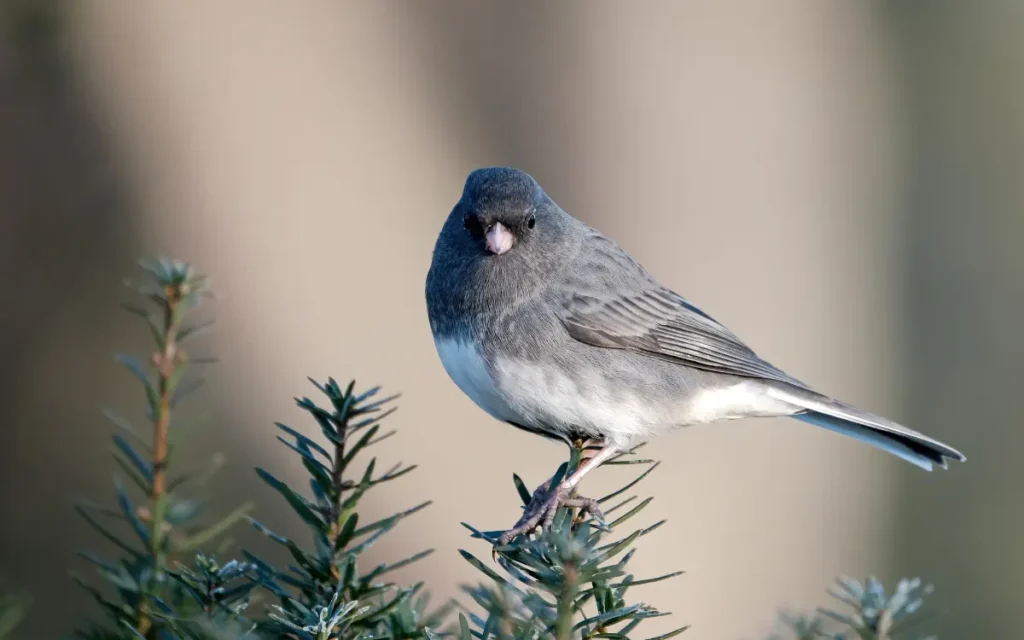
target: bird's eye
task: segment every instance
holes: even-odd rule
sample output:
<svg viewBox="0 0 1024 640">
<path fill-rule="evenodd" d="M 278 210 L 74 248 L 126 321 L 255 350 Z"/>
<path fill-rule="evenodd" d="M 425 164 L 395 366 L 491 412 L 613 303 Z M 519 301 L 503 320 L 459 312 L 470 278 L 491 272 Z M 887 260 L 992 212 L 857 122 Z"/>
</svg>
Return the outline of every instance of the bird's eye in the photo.
<svg viewBox="0 0 1024 640">
<path fill-rule="evenodd" d="M 536 218 L 532 214 L 528 220 L 527 225 L 528 229 L 532 229 L 534 228 L 536 223 Z"/>
<path fill-rule="evenodd" d="M 471 214 L 466 214 L 464 217 L 464 225 L 473 237 L 478 238 L 483 237 L 483 230 L 481 226 L 479 218 L 475 215 Z"/>
</svg>

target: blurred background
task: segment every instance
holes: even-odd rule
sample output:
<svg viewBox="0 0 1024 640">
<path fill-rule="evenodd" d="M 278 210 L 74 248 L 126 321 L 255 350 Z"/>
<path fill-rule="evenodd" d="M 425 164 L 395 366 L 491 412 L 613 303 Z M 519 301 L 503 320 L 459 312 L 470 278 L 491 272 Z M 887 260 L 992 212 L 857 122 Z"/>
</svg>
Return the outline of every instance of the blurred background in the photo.
<svg viewBox="0 0 1024 640">
<path fill-rule="evenodd" d="M 678 432 L 647 447 L 664 465 L 642 486 L 668 524 L 642 544 L 632 566 L 641 575 L 683 568 L 686 576 L 650 587 L 643 598 L 676 616 L 647 623 L 650 635 L 686 621 L 692 639 L 764 638 L 780 609 L 813 609 L 834 575 L 920 576 L 936 584 L 941 638 L 1012 638 L 1024 599 L 1024 434 L 1019 385 L 1024 375 L 1024 179 L 1024 3 L 1014 2 L 777 0 L 772 2 L 364 2 L 4 0 L 0 43 L 0 578 L 36 596 L 26 637 L 52 638 L 64 633 L 92 607 L 67 576 L 79 548 L 105 548 L 71 509 L 72 496 L 110 496 L 109 426 L 98 413 L 103 405 L 139 409 L 142 394 L 110 355 L 147 348 L 147 332 L 117 307 L 130 293 L 120 285 L 139 255 L 167 254 L 191 261 L 214 280 L 218 328 L 205 344 L 221 358 L 195 404 L 213 407 L 216 423 L 189 446 L 198 455 L 217 449 L 229 457 L 216 502 L 221 508 L 254 496 L 260 520 L 287 530 L 284 506 L 251 473 L 257 463 L 300 478 L 295 459 L 274 441 L 274 420 L 309 428 L 291 398 L 314 392 L 305 377 L 351 379 L 403 393 L 396 437 L 381 445 L 381 458 L 420 463 L 413 477 L 383 487 L 371 509 L 382 515 L 429 498 L 436 502 L 375 550 L 381 560 L 433 546 L 438 552 L 399 578 L 425 580 L 440 600 L 479 575 L 456 555 L 458 547 L 487 555 L 458 522 L 497 530 L 519 517 L 512 471 L 538 485 L 564 457 L 564 449 L 492 421 L 450 383 L 435 354 L 425 314 L 424 281 L 435 237 L 473 167 L 510 164 L 531 172 L 562 207 L 615 238 L 665 283 L 718 317 L 772 362 L 829 393 L 918 428 L 963 450 L 970 462 L 931 475 L 849 439 L 790 420 L 745 421 Z M 593 475 L 583 489 L 594 495 L 627 479 L 618 468 Z M 243 544 L 267 545 L 240 529 Z"/>
</svg>

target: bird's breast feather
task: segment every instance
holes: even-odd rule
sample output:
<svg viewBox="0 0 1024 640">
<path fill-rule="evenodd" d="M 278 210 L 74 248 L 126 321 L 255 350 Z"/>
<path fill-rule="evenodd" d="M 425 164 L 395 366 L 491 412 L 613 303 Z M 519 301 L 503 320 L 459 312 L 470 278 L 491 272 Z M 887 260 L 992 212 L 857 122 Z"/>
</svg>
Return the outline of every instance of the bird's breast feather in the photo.
<svg viewBox="0 0 1024 640">
<path fill-rule="evenodd" d="M 481 350 L 472 339 L 453 336 L 443 337 L 435 336 L 435 346 L 443 366 L 451 379 L 474 403 L 493 417 L 502 421 L 514 421 L 520 418 L 504 399 L 497 386 Z"/>
</svg>

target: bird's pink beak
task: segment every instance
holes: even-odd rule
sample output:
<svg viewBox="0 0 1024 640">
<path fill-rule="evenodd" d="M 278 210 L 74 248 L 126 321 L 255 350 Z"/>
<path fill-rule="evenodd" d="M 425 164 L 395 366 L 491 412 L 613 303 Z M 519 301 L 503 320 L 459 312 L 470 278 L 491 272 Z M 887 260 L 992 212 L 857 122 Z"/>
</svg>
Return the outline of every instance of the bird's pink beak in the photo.
<svg viewBox="0 0 1024 640">
<path fill-rule="evenodd" d="M 485 233 L 486 247 L 489 252 L 495 255 L 500 255 L 511 249 L 514 243 L 514 236 L 510 230 L 499 222 L 496 222 L 488 227 Z"/>
</svg>

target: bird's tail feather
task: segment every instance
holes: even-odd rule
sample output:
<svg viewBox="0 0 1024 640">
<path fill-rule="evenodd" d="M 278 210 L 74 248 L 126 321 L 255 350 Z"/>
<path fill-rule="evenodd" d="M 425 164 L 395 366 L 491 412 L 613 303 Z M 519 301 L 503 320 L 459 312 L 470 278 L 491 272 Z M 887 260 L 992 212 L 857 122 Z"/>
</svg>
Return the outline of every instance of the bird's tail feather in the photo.
<svg viewBox="0 0 1024 640">
<path fill-rule="evenodd" d="M 951 447 L 918 432 L 883 418 L 863 411 L 809 390 L 786 384 L 772 385 L 770 393 L 773 397 L 801 408 L 792 417 L 857 439 L 873 445 L 921 468 L 931 472 L 934 463 L 943 468 L 947 468 L 947 459 L 962 461 L 966 459 L 964 455 Z"/>
</svg>

